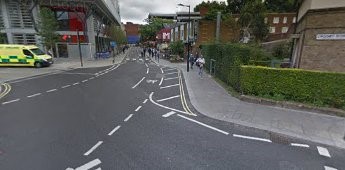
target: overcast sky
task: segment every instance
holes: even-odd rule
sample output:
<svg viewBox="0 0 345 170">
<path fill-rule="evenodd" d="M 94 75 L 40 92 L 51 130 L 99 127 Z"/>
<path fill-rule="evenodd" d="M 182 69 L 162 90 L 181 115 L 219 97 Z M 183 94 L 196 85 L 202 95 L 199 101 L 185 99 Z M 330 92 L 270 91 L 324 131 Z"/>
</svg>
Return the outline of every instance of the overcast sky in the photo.
<svg viewBox="0 0 345 170">
<path fill-rule="evenodd" d="M 193 11 L 194 7 L 198 4 L 202 2 L 204 0 L 119 0 L 120 9 L 121 15 L 121 19 L 123 23 L 128 22 L 143 24 L 143 20 L 148 17 L 149 12 L 150 13 L 173 13 L 183 11 L 188 11 L 188 7 L 178 7 L 177 4 L 182 3 L 187 5 L 191 4 L 191 11 Z M 225 1 L 223 0 L 216 0 L 219 1 Z"/>
</svg>

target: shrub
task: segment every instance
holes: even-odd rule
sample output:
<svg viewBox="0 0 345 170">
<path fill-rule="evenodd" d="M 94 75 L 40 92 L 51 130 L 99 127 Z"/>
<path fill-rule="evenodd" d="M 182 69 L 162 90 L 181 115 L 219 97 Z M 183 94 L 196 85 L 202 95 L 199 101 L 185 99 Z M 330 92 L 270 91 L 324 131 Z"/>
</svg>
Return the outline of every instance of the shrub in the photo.
<svg viewBox="0 0 345 170">
<path fill-rule="evenodd" d="M 254 95 L 262 97 L 279 98 L 279 99 L 307 103 L 319 106 L 327 106 L 341 109 L 345 109 L 345 74 L 343 73 L 320 72 L 295 69 L 278 69 L 254 66 L 241 66 L 241 78 L 240 76 L 241 91 L 245 94 L 250 95 Z"/>
</svg>

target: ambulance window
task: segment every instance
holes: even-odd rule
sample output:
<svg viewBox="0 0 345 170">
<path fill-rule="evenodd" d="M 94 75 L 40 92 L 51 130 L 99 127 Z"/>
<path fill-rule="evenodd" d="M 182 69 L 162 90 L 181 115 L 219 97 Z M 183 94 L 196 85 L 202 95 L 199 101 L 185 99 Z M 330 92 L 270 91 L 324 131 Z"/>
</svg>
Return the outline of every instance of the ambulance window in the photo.
<svg viewBox="0 0 345 170">
<path fill-rule="evenodd" d="M 23 50 L 24 55 L 33 57 L 33 55 L 30 51 L 26 50 Z"/>
</svg>

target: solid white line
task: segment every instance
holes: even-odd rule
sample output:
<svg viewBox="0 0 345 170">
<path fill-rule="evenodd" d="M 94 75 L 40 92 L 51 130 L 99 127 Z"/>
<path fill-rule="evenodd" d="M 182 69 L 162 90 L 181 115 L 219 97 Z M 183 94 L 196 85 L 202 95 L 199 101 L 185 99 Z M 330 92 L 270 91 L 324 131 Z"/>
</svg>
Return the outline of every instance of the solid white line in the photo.
<svg viewBox="0 0 345 170">
<path fill-rule="evenodd" d="M 165 74 L 165 75 L 178 74 L 178 72 L 173 72 L 169 73 Z"/>
<path fill-rule="evenodd" d="M 109 133 L 108 132 L 108 136 L 114 135 L 112 134 L 115 133 L 121 126 L 120 125 L 116 127 Z"/>
<path fill-rule="evenodd" d="M 179 110 L 165 106 L 155 102 L 152 98 L 152 97 L 154 93 L 155 92 L 151 92 L 151 94 L 149 96 L 150 101 L 154 104 L 160 107 L 170 110 L 181 113 L 185 114 L 189 114 L 188 115 L 190 114 L 184 111 Z"/>
<path fill-rule="evenodd" d="M 99 159 L 94 159 L 96 160 L 90 161 L 90 162 L 75 169 L 76 170 L 88 170 L 102 163 L 101 162 Z"/>
<path fill-rule="evenodd" d="M 102 141 L 98 141 L 90 150 L 85 153 L 84 152 L 84 156 L 88 156 L 90 154 L 96 149 L 98 148 L 96 147 L 98 147 L 104 142 Z"/>
<path fill-rule="evenodd" d="M 150 73 L 149 72 L 149 68 L 147 68 L 146 74 Z"/>
<path fill-rule="evenodd" d="M 58 90 L 56 89 L 53 89 L 46 91 L 48 93 L 53 92 Z"/>
<path fill-rule="evenodd" d="M 301 147 L 308 148 L 311 146 L 304 144 L 292 143 L 289 145 L 294 146 Z"/>
<path fill-rule="evenodd" d="M 190 121 L 191 121 L 198 124 L 208 128 L 224 134 L 227 135 L 229 135 L 229 133 L 214 127 L 201 122 L 195 120 L 184 116 L 179 114 L 178 115 L 178 116 Z"/>
<path fill-rule="evenodd" d="M 327 149 L 323 147 L 317 146 L 318 151 L 320 155 L 327 157 L 331 157 L 330 153 L 329 153 L 328 149 Z"/>
<path fill-rule="evenodd" d="M 144 104 L 149 100 L 147 99 L 145 99 L 143 103 Z"/>
<path fill-rule="evenodd" d="M 145 66 L 148 67 L 148 66 L 145 62 Z"/>
<path fill-rule="evenodd" d="M 161 73 L 164 74 L 163 68 L 159 68 L 161 69 Z"/>
<path fill-rule="evenodd" d="M 26 97 L 30 98 L 35 97 L 41 95 L 41 93 L 38 93 L 34 94 Z"/>
<path fill-rule="evenodd" d="M 127 122 L 133 115 L 134 114 L 130 114 L 125 120 L 124 118 L 124 122 Z"/>
<path fill-rule="evenodd" d="M 84 83 L 88 81 L 89 80 L 83 80 L 82 82 Z"/>
<path fill-rule="evenodd" d="M 179 86 L 179 84 L 174 84 L 176 85 L 171 85 L 163 87 L 160 87 L 160 89 L 163 89 L 172 87 Z"/>
<path fill-rule="evenodd" d="M 163 76 L 160 81 L 159 86 L 161 86 L 163 82 L 163 78 L 164 80 Z"/>
<path fill-rule="evenodd" d="M 63 88 L 63 89 L 71 86 L 72 85 L 68 85 L 60 87 Z"/>
<path fill-rule="evenodd" d="M 78 85 L 80 83 L 78 82 L 76 83 L 74 83 L 73 86 Z"/>
<path fill-rule="evenodd" d="M 8 104 L 19 101 L 21 99 L 17 99 L 13 100 L 1 103 L 4 104 L 2 105 Z"/>
<path fill-rule="evenodd" d="M 165 70 L 166 72 L 169 71 L 176 70 L 176 68 L 173 68 Z"/>
<path fill-rule="evenodd" d="M 324 169 L 327 170 L 337 170 L 337 169 L 332 167 L 326 166 L 324 166 Z"/>
<path fill-rule="evenodd" d="M 180 95 L 175 95 L 177 96 L 173 96 L 168 98 L 157 100 L 157 102 L 160 102 L 172 99 L 180 97 Z"/>
<path fill-rule="evenodd" d="M 178 79 L 180 77 L 175 77 L 173 78 L 167 78 L 163 80 L 169 80 Z"/>
<path fill-rule="evenodd" d="M 136 88 L 145 78 L 144 76 L 137 84 L 132 87 L 132 89 Z"/>
<path fill-rule="evenodd" d="M 268 139 L 254 137 L 246 136 L 241 135 L 233 134 L 233 137 L 242 138 L 247 139 L 260 141 L 272 143 L 272 141 Z"/>
<path fill-rule="evenodd" d="M 143 106 L 138 106 L 135 111 L 135 112 L 139 111 L 142 107 Z"/>
<path fill-rule="evenodd" d="M 176 113 L 177 112 L 172 111 L 167 113 L 163 115 L 161 116 L 165 118 L 166 118 Z"/>
</svg>

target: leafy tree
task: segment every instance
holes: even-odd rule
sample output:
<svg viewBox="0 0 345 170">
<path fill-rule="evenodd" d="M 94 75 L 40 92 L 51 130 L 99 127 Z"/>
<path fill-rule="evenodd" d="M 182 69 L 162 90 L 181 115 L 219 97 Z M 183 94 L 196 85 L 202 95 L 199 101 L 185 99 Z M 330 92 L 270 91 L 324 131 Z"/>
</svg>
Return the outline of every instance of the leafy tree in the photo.
<svg viewBox="0 0 345 170">
<path fill-rule="evenodd" d="M 50 49 L 54 47 L 55 43 L 59 41 L 59 36 L 56 32 L 58 29 L 58 23 L 54 15 L 54 12 L 50 9 L 46 7 L 42 7 L 40 11 L 39 16 L 38 29 L 39 27 L 38 35 L 40 35 L 43 39 L 43 44 L 46 48 Z"/>
<path fill-rule="evenodd" d="M 221 2 L 213 1 L 212 2 L 208 1 L 207 2 L 203 1 L 203 2 L 197 5 L 194 9 L 195 12 L 199 12 L 201 7 L 205 7 L 209 9 L 209 11 L 215 10 L 224 12 L 227 11 L 227 6 L 225 2 Z"/>
<path fill-rule="evenodd" d="M 127 43 L 127 39 L 125 33 L 119 26 L 111 25 L 108 31 L 109 33 L 109 37 L 110 35 L 111 39 L 117 42 L 117 44 L 122 45 Z"/>
<path fill-rule="evenodd" d="M 242 35 L 242 40 L 247 39 L 253 39 L 258 42 L 264 40 L 266 37 L 269 31 L 268 26 L 269 25 L 265 24 L 264 19 L 266 15 L 266 10 L 267 12 L 265 5 L 260 1 L 262 0 L 255 0 L 255 2 L 247 3 L 241 10 L 240 14 L 239 23 L 241 27 Z"/>
<path fill-rule="evenodd" d="M 0 43 L 6 43 L 6 34 L 0 34 Z"/>
<path fill-rule="evenodd" d="M 151 19 L 146 19 L 147 24 L 142 26 L 139 31 L 141 35 L 141 40 L 144 41 L 152 41 L 156 39 L 156 33 L 162 29 L 163 29 L 165 24 L 170 24 L 174 21 L 163 19 L 158 18 L 155 18 Z"/>
<path fill-rule="evenodd" d="M 268 10 L 268 11 L 273 12 L 296 12 L 298 10 L 296 6 L 295 5 L 295 0 L 265 0 L 265 4 Z"/>
<path fill-rule="evenodd" d="M 184 49 L 184 45 L 182 41 L 174 41 L 176 42 L 172 42 L 169 44 L 169 48 L 171 49 L 172 54 L 179 55 L 181 57 L 183 57 Z"/>
<path fill-rule="evenodd" d="M 247 3 L 251 3 L 255 1 L 256 0 L 227 0 L 228 4 L 228 11 L 231 13 L 235 14 L 239 14 Z"/>
</svg>

